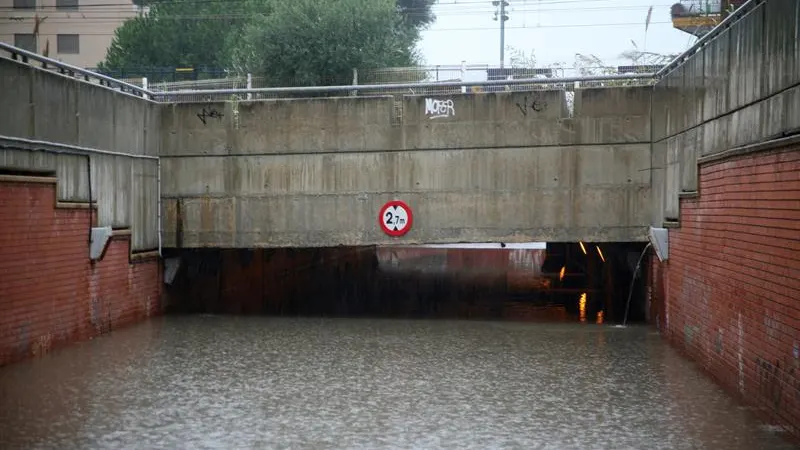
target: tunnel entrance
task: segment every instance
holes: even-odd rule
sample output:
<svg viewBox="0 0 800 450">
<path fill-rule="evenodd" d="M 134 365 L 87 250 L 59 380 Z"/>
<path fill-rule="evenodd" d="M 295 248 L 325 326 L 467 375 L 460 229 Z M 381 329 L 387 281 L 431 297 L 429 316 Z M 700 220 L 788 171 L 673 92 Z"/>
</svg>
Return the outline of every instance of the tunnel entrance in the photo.
<svg viewBox="0 0 800 450">
<path fill-rule="evenodd" d="M 282 316 L 430 318 L 535 321 L 579 321 L 589 323 L 623 322 L 635 265 L 645 245 L 641 243 L 578 243 L 563 243 L 469 246 L 347 247 L 313 248 L 172 250 L 165 255 L 176 270 L 166 277 L 165 297 L 169 313 L 256 314 Z M 646 321 L 646 258 L 633 285 L 628 322 Z"/>
</svg>

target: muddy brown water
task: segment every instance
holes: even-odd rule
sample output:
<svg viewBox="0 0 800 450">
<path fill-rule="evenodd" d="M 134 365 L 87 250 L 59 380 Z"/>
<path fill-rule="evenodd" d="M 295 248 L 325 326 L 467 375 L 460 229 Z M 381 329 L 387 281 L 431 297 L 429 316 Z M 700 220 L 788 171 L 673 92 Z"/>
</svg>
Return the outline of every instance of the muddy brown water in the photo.
<svg viewBox="0 0 800 450">
<path fill-rule="evenodd" d="M 163 317 L 87 342 L 58 350 L 42 358 L 0 368 L 0 449 L 242 449 L 246 448 L 305 449 L 428 449 L 432 448 L 473 449 L 784 449 L 795 448 L 738 404 L 663 341 L 652 328 L 570 323 L 551 324 L 480 321 L 343 319 L 299 319 L 197 315 Z"/>
</svg>

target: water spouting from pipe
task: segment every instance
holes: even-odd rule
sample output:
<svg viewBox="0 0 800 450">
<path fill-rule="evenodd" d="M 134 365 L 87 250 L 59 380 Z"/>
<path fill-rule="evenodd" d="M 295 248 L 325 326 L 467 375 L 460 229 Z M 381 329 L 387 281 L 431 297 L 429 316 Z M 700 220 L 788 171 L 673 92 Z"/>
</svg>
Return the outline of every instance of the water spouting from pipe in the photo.
<svg viewBox="0 0 800 450">
<path fill-rule="evenodd" d="M 652 245 L 649 241 L 642 251 L 635 267 L 629 289 L 629 293 L 626 304 L 624 319 L 621 327 L 627 326 L 627 322 L 629 310 L 630 303 L 632 296 L 633 287 L 638 273 L 639 272 L 641 263 L 643 258 L 647 251 Z"/>
</svg>

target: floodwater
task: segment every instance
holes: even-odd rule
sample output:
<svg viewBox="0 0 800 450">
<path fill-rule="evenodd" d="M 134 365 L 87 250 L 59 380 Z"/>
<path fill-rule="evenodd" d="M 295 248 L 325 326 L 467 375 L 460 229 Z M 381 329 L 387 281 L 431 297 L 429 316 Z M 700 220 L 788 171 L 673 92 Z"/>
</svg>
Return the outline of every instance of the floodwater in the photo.
<svg viewBox="0 0 800 450">
<path fill-rule="evenodd" d="M 794 448 L 766 428 L 663 342 L 651 328 L 596 325 L 455 321 L 344 319 L 287 319 L 258 317 L 189 316 L 159 318 L 86 343 L 67 347 L 43 358 L 0 368 L 0 449 L 132 448 L 137 449 L 268 448 L 319 449 L 336 448 L 359 449 L 499 448 L 518 449 L 785 449 Z"/>
</svg>

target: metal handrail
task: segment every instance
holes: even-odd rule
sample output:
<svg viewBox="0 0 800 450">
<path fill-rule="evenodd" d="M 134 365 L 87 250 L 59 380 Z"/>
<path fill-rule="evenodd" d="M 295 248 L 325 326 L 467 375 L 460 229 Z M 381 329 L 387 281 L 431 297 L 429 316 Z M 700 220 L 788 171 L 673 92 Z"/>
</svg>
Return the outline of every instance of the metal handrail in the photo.
<svg viewBox="0 0 800 450">
<path fill-rule="evenodd" d="M 19 48 L 0 41 L 0 49 L 4 50 L 11 54 L 14 60 L 18 56 L 22 56 L 25 63 L 27 58 L 38 61 L 45 66 L 52 66 L 59 69 L 62 74 L 66 72 L 83 75 L 87 82 L 91 77 L 105 82 L 108 87 L 113 87 L 117 86 L 121 91 L 131 93 L 139 96 L 152 95 L 151 92 L 138 86 L 72 65 Z"/>
<path fill-rule="evenodd" d="M 553 84 L 600 81 L 612 81 L 632 79 L 654 79 L 654 73 L 636 74 L 554 78 L 541 78 L 502 80 L 459 81 L 408 83 L 361 85 L 313 86 L 256 88 L 244 89 L 183 90 L 153 93 L 154 97 L 163 98 L 178 97 L 196 95 L 214 95 L 292 93 L 326 93 L 397 89 L 434 88 L 441 87 L 482 86 L 495 86 L 541 84 Z"/>
<path fill-rule="evenodd" d="M 729 27 L 733 23 L 737 21 L 767 0 L 750 0 L 736 9 L 708 33 L 703 36 L 693 45 L 674 59 L 655 74 L 655 78 L 662 78 L 682 64 L 713 39 Z"/>
<path fill-rule="evenodd" d="M 555 84 L 581 82 L 612 81 L 635 79 L 655 79 L 655 73 L 628 74 L 555 78 L 533 78 L 506 80 L 487 80 L 403 83 L 359 85 L 311 86 L 256 88 L 209 89 L 205 90 L 182 90 L 167 92 L 155 92 L 117 79 L 68 64 L 16 47 L 6 43 L 0 42 L 0 48 L 12 54 L 21 56 L 25 59 L 32 59 L 40 62 L 45 66 L 49 65 L 59 69 L 62 73 L 67 72 L 82 75 L 88 81 L 91 77 L 100 80 L 110 87 L 118 86 L 120 90 L 151 98 L 165 99 L 196 95 L 266 94 L 315 93 L 328 93 L 398 89 L 411 89 L 472 86 L 507 86 L 541 84 Z"/>
</svg>

